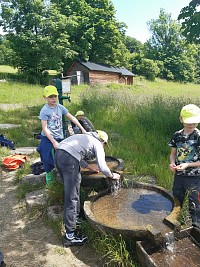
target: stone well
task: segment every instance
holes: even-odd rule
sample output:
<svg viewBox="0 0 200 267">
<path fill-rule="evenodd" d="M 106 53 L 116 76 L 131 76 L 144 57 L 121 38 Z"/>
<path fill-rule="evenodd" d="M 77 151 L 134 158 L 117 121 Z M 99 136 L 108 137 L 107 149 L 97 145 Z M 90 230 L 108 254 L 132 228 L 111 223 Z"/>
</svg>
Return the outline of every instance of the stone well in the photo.
<svg viewBox="0 0 200 267">
<path fill-rule="evenodd" d="M 177 221 L 180 211 L 180 206 L 178 200 L 168 191 L 161 187 L 150 184 L 141 183 L 129 181 L 124 181 L 121 189 L 117 197 L 114 197 L 105 190 L 94 196 L 84 203 L 84 210 L 86 218 L 93 228 L 101 232 L 119 235 L 120 234 L 126 238 L 133 238 L 136 240 L 144 240 L 148 239 L 153 240 L 154 243 L 159 243 L 163 242 L 163 235 L 171 229 L 176 229 L 180 227 L 178 220 Z"/>
<path fill-rule="evenodd" d="M 81 168 L 81 173 L 82 179 L 81 186 L 86 187 L 94 187 L 107 188 L 107 183 L 105 178 L 107 178 L 101 172 L 97 173 L 92 172 L 85 168 Z M 124 166 L 124 161 L 121 159 L 115 158 L 110 156 L 106 156 L 105 159 L 107 164 L 111 171 L 113 171 L 123 174 Z M 96 165 L 96 160 L 93 160 L 88 163 Z"/>
</svg>

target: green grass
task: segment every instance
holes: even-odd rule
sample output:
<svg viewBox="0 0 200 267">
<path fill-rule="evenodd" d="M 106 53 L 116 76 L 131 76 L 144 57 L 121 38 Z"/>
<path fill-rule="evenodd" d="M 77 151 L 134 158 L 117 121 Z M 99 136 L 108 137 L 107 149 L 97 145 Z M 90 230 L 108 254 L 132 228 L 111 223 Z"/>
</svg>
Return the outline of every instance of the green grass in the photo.
<svg viewBox="0 0 200 267">
<path fill-rule="evenodd" d="M 135 260 L 135 254 L 132 250 L 131 256 L 127 249 L 128 246 L 132 247 L 136 244 L 125 242 L 121 235 L 120 234 L 117 238 L 111 235 L 103 234 L 93 230 L 89 225 L 88 223 L 83 221 L 81 225 L 82 231 L 84 231 L 87 235 L 89 237 L 89 241 L 98 253 L 99 254 L 101 255 L 104 266 L 108 266 L 129 267 L 139 267 Z"/>
<path fill-rule="evenodd" d="M 17 73 L 17 69 L 14 68 L 10 66 L 6 65 L 0 65 L 0 73 Z"/>
<path fill-rule="evenodd" d="M 189 84 L 180 84 L 162 81 L 151 82 L 136 80 L 133 86 L 128 86 L 113 84 L 106 86 L 89 86 L 85 85 L 81 86 L 72 86 L 71 91 L 71 102 L 64 101 L 64 104 L 68 109 L 70 113 L 75 114 L 78 109 L 83 110 L 93 123 L 97 129 L 101 129 L 108 132 L 110 138 L 109 143 L 109 148 L 106 153 L 125 160 L 125 172 L 138 175 L 150 175 L 155 176 L 158 184 L 168 189 L 171 189 L 173 178 L 172 173 L 168 170 L 170 150 L 167 143 L 173 133 L 182 127 L 178 119 L 180 110 L 183 105 L 190 103 L 198 104 L 200 100 L 197 93 L 199 89 L 199 85 Z M 15 110 L 6 110 L 2 109 L 0 113 L 0 123 L 12 123 L 19 124 L 20 127 L 12 129 L 1 129 L 1 133 L 5 134 L 5 136 L 15 142 L 16 146 L 36 146 L 39 142 L 33 139 L 33 132 L 41 132 L 41 126 L 38 118 L 39 112 L 45 102 L 42 96 L 43 87 L 11 82 L 0 83 L 0 100 L 2 104 L 19 104 L 23 106 Z"/>
<path fill-rule="evenodd" d="M 171 189 L 173 178 L 173 174 L 168 170 L 170 149 L 167 144 L 173 133 L 182 127 L 178 119 L 180 110 L 183 105 L 190 103 L 199 104 L 200 100 L 198 96 L 199 85 L 189 84 L 178 84 L 159 80 L 155 82 L 140 81 L 138 77 L 133 86 L 128 86 L 113 84 L 106 86 L 89 86 L 85 85 L 81 86 L 72 86 L 71 91 L 71 102 L 64 101 L 64 104 L 73 115 L 78 109 L 83 110 L 93 123 L 97 129 L 101 129 L 108 132 L 110 138 L 109 143 L 109 148 L 106 153 L 125 160 L 125 172 L 137 175 L 151 175 L 156 177 L 156 183 L 168 189 Z M 0 113 L 0 123 L 12 123 L 19 124 L 20 127 L 12 129 L 1 129 L 1 133 L 15 142 L 16 146 L 36 146 L 39 142 L 33 139 L 33 132 L 41 132 L 41 126 L 38 117 L 40 109 L 45 103 L 42 95 L 43 87 L 11 82 L 0 83 L 0 100 L 2 104 L 20 104 L 22 107 L 15 110 L 6 110 L 2 109 Z"/>
<path fill-rule="evenodd" d="M 25 106 L 37 106 L 40 104 L 44 104 L 43 93 L 43 87 L 39 85 L 28 85 L 24 83 L 8 82 L 1 82 L 0 85 L 0 103 L 7 104 L 22 104 Z"/>
<path fill-rule="evenodd" d="M 57 71 L 53 70 L 48 70 L 48 73 L 51 75 L 55 75 L 59 74 Z"/>
</svg>

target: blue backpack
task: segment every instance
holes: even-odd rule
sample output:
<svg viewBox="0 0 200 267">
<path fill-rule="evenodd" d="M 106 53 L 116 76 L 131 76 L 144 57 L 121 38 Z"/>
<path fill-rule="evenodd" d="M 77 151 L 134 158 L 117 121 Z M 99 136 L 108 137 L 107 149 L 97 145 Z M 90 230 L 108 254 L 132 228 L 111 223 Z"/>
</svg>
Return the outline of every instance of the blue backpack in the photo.
<svg viewBox="0 0 200 267">
<path fill-rule="evenodd" d="M 14 143 L 15 142 L 11 142 L 13 141 L 7 139 L 3 134 L 0 134 L 0 143 L 2 147 L 7 147 L 13 150 L 15 150 Z"/>
</svg>

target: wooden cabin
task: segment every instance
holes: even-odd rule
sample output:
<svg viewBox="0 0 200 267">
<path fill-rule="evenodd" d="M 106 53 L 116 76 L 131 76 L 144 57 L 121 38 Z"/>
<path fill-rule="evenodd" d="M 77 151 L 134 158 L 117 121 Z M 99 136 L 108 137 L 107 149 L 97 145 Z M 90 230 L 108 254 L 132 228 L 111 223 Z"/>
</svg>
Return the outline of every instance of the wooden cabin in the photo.
<svg viewBox="0 0 200 267">
<path fill-rule="evenodd" d="M 64 75 L 70 77 L 71 77 L 71 84 L 84 84 L 82 83 L 90 84 L 94 84 L 98 83 L 102 84 L 115 83 L 131 85 L 133 84 L 133 80 L 134 74 L 128 70 L 124 68 L 114 67 L 109 65 L 96 63 L 87 61 L 75 60 Z"/>
</svg>

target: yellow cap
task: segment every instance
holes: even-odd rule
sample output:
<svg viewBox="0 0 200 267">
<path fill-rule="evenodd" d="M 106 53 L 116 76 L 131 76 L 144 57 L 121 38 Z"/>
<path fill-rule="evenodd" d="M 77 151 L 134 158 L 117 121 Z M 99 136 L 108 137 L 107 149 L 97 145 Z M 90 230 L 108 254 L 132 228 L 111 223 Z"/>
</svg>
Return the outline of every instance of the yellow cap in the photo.
<svg viewBox="0 0 200 267">
<path fill-rule="evenodd" d="M 200 108 L 197 106 L 193 104 L 189 104 L 185 106 L 181 109 L 180 116 L 182 118 L 183 122 L 189 124 L 196 123 L 200 123 Z"/>
<path fill-rule="evenodd" d="M 79 112 L 78 110 L 75 116 L 82 116 L 80 115 L 84 116 L 84 112 L 80 110 Z"/>
<path fill-rule="evenodd" d="M 58 92 L 56 87 L 51 85 L 47 86 L 44 88 L 43 96 L 44 95 L 45 97 L 49 97 L 51 95 L 57 95 L 58 97 Z"/>
<path fill-rule="evenodd" d="M 106 143 L 108 143 L 108 136 L 106 132 L 100 130 L 96 130 L 97 133 L 100 139 L 101 139 Z"/>
</svg>

